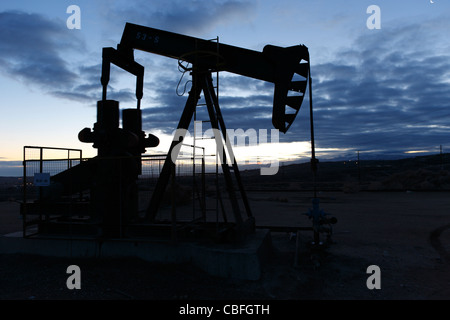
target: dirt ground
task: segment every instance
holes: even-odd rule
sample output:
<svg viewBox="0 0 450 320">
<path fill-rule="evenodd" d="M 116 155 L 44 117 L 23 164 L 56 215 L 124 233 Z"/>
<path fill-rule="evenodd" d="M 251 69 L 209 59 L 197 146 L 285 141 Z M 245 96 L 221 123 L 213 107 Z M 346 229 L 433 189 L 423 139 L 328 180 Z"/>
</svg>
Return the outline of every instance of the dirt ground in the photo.
<svg viewBox="0 0 450 320">
<path fill-rule="evenodd" d="M 16 254 L 0 256 L 0 300 L 47 300 L 51 299 L 116 300 L 146 299 L 153 300 L 381 300 L 450 300 L 450 198 L 448 192 L 360 192 L 356 193 L 324 192 L 319 194 L 321 209 L 337 218 L 339 222 L 333 227 L 332 245 L 323 251 L 313 255 L 305 244 L 312 238 L 310 232 L 301 232 L 302 245 L 297 265 L 294 266 L 296 243 L 289 233 L 272 232 L 273 253 L 266 263 L 260 280 L 254 281 L 226 279 L 211 276 L 191 265 L 163 264 L 145 262 L 137 259 L 89 259 L 55 258 Z M 257 225 L 311 226 L 311 222 L 303 215 L 311 206 L 311 192 L 249 192 L 249 197 Z M 18 204 L 13 202 L 0 202 L 0 234 L 21 230 Z M 66 286 L 66 267 L 72 264 L 79 265 L 82 271 L 82 290 L 68 290 Z M 368 290 L 366 283 L 368 277 L 367 268 L 372 265 L 379 266 L 381 274 L 381 289 Z"/>
</svg>

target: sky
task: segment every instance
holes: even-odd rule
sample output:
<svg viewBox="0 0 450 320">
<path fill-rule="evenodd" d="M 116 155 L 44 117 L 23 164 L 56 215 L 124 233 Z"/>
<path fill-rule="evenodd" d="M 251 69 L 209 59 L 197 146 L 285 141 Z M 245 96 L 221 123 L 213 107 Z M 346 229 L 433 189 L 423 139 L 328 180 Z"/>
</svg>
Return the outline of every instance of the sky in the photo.
<svg viewBox="0 0 450 320">
<path fill-rule="evenodd" d="M 204 39 L 218 38 L 221 43 L 261 51 L 267 43 L 284 47 L 303 44 L 309 48 L 312 80 L 316 155 L 319 159 L 356 158 L 358 150 L 362 159 L 406 156 L 438 153 L 441 145 L 446 153 L 450 147 L 450 19 L 450 0 L 428 0 L 351 0 L 279 1 L 245 0 L 178 1 L 166 0 L 110 1 L 102 0 L 40 1 L 0 1 L 0 138 L 0 176 L 20 175 L 24 146 L 43 146 L 82 149 L 85 157 L 96 156 L 96 150 L 91 145 L 78 141 L 78 132 L 85 127 L 92 128 L 96 120 L 96 102 L 101 99 L 101 55 L 103 47 L 116 47 L 120 41 L 126 21 Z M 142 103 L 144 132 L 158 135 L 162 143 L 156 148 L 146 150 L 148 154 L 166 152 L 188 96 L 180 96 L 188 79 L 186 74 L 177 87 L 182 75 L 177 68 L 177 61 L 145 52 L 135 51 L 135 60 L 145 67 L 144 97 Z M 220 74 L 220 104 L 228 129 L 256 130 L 273 128 L 271 121 L 273 84 L 224 72 Z M 279 143 L 265 144 L 240 149 L 238 160 L 275 158 L 280 161 L 308 161 L 310 153 L 309 99 L 305 99 L 295 121 L 286 134 L 279 133 Z M 121 109 L 135 107 L 134 77 L 117 68 L 112 68 L 107 98 L 119 100 Z M 80 8 L 80 29 L 68 29 L 67 21 L 74 12 L 66 10 L 73 4 Z M 373 20 L 375 12 L 367 9 L 373 5 L 379 6 L 379 20 Z M 378 28 L 368 28 L 375 21 L 379 23 Z"/>
</svg>

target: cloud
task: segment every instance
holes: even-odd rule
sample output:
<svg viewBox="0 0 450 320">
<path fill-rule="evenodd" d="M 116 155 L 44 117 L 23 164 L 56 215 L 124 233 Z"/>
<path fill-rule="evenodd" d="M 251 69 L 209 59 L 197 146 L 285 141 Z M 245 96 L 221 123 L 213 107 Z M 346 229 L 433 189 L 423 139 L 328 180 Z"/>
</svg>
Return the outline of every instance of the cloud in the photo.
<svg viewBox="0 0 450 320">
<path fill-rule="evenodd" d="M 448 143 L 450 111 L 450 62 L 450 54 L 436 50 L 433 44 L 444 41 L 444 37 L 438 35 L 439 30 L 433 30 L 430 23 L 405 25 L 371 34 L 365 34 L 356 39 L 352 47 L 337 53 L 334 61 L 312 66 L 314 110 L 317 146 L 328 148 L 348 148 L 356 150 L 378 150 L 384 152 L 395 150 L 399 152 L 416 148 L 429 148 L 444 143 Z M 296 122 L 307 123 L 298 117 L 290 130 L 300 134 L 301 129 Z M 307 116 L 306 112 L 300 115 Z"/>
<path fill-rule="evenodd" d="M 362 32 L 349 47 L 335 52 L 335 58 L 324 63 L 312 65 L 315 134 L 317 147 L 364 151 L 397 152 L 430 148 L 436 145 L 448 143 L 450 111 L 450 55 L 446 49 L 446 33 L 450 23 L 444 19 L 386 27 L 380 30 Z M 0 13 L 0 71 L 12 77 L 44 89 L 48 93 L 61 98 L 94 104 L 101 96 L 101 63 L 72 67 L 69 57 L 72 52 L 84 49 L 84 40 L 69 34 L 64 21 L 51 20 L 41 15 L 10 11 Z M 125 5 L 115 1 L 105 12 L 120 32 L 127 17 L 136 17 L 131 22 L 163 29 L 190 34 L 206 33 L 219 24 L 234 23 L 243 17 L 252 15 L 253 9 L 247 1 L 178 1 L 158 2 L 138 1 Z M 144 62 L 136 59 L 146 67 L 143 107 L 144 130 L 160 130 L 169 134 L 176 128 L 187 99 L 187 93 L 181 98 L 175 93 L 181 75 L 176 69 L 176 61 L 160 60 L 143 58 Z M 240 128 L 271 129 L 273 84 L 235 75 L 221 74 L 220 102 L 227 128 Z M 279 136 L 282 142 L 309 141 L 309 100 L 306 96 L 297 118 L 287 134 Z M 135 101 L 134 82 L 124 86 L 113 67 L 107 97 L 127 104 Z M 204 108 L 198 114 L 203 120 L 208 118 Z M 180 85 L 179 91 L 183 91 L 186 78 Z M 310 48 L 310 53 L 314 54 L 314 48 Z"/>
<path fill-rule="evenodd" d="M 38 14 L 30 14 L 19 11 L 0 12 L 0 71 L 8 76 L 40 89 L 49 94 L 59 98 L 95 105 L 95 101 L 100 100 L 102 89 L 100 82 L 101 70 L 101 63 L 94 65 L 73 66 L 70 60 L 75 54 L 86 50 L 84 40 L 71 30 L 67 29 L 65 21 L 53 20 Z M 117 89 L 119 85 L 116 79 L 117 68 L 112 68 L 109 86 L 109 98 L 127 102 L 135 100 L 135 92 L 129 89 Z"/>
<path fill-rule="evenodd" d="M 261 81 L 239 76 L 228 76 L 224 77 L 220 76 L 220 83 L 219 102 L 227 129 L 235 129 L 240 128 L 244 129 L 253 128 L 261 129 L 268 128 L 270 129 L 272 125 L 271 120 L 273 97 L 273 86 Z M 150 129 L 157 129 L 170 134 L 177 126 L 186 103 L 191 86 L 190 82 L 187 86 L 187 90 L 183 96 L 178 96 L 176 90 L 181 73 L 168 69 L 165 74 L 164 81 L 158 78 L 154 80 L 145 83 L 145 87 L 152 89 L 144 93 L 143 122 L 143 127 Z M 197 111 L 197 120 L 205 121 L 209 120 L 206 106 L 201 105 L 205 103 L 204 95 L 202 94 Z M 190 79 L 187 76 L 180 85 L 178 92 L 183 92 L 184 83 Z M 205 130 L 211 126 L 205 124 L 204 128 Z M 147 106 L 150 102 L 151 106 Z"/>
<path fill-rule="evenodd" d="M 255 4 L 247 1 L 228 0 L 222 1 L 213 0 L 211 1 L 187 1 L 179 0 L 157 1 L 145 1 L 141 0 L 132 2 L 126 1 L 119 1 L 114 5 L 108 5 L 105 16 L 117 26 L 117 24 L 123 26 L 125 22 L 129 22 L 166 30 L 174 32 L 189 33 L 203 33 L 207 32 L 218 25 L 226 23 L 234 23 L 237 21 L 250 21 Z"/>
<path fill-rule="evenodd" d="M 445 40 L 441 28 L 434 28 L 435 24 L 428 22 L 419 24 L 400 25 L 387 30 L 369 34 L 365 33 L 358 37 L 351 46 L 336 53 L 336 59 L 320 64 L 312 65 L 315 135 L 317 148 L 339 150 L 347 150 L 345 156 L 361 151 L 367 154 L 399 155 L 411 150 L 434 150 L 438 145 L 449 143 L 450 112 L 450 54 L 438 45 Z M 272 128 L 271 120 L 273 91 L 273 85 L 252 79 L 238 76 L 226 76 L 221 78 L 220 101 L 223 115 L 228 128 L 257 129 Z M 170 127 L 172 131 L 178 122 L 187 96 L 181 99 L 173 93 L 177 81 L 169 81 L 159 87 L 155 100 L 160 102 L 159 107 L 144 111 L 148 116 L 147 121 L 153 120 L 152 125 Z M 280 142 L 301 141 L 310 141 L 309 100 L 307 95 L 296 120 L 287 134 L 280 136 Z M 438 24 L 443 28 L 449 28 L 448 23 L 442 21 Z M 203 111 L 203 119 L 208 119 L 207 114 Z M 152 86 L 158 88 L 157 80 Z"/>
<path fill-rule="evenodd" d="M 391 30 L 369 35 L 363 34 L 355 40 L 352 46 L 336 53 L 336 59 L 320 64 L 312 65 L 314 116 L 316 147 L 349 150 L 390 154 L 419 149 L 429 149 L 448 142 L 450 123 L 450 71 L 450 54 L 436 50 L 432 43 L 439 43 L 439 31 L 424 27 L 432 24 L 419 25 L 414 24 L 395 27 Z M 220 82 L 220 104 L 227 128 L 239 128 L 272 129 L 271 119 L 273 98 L 273 84 L 243 77 L 225 75 Z M 173 79 L 165 78 L 164 82 L 150 82 L 156 93 L 153 98 L 158 107 L 146 109 L 144 113 L 149 124 L 168 133 L 175 129 L 182 112 L 187 96 L 180 98 L 174 93 L 178 78 L 173 74 Z M 280 142 L 310 141 L 309 100 L 307 95 L 301 109 L 294 123 L 286 135 L 280 134 Z M 209 119 L 205 111 L 196 118 Z"/>
<path fill-rule="evenodd" d="M 62 88 L 73 83 L 77 78 L 77 74 L 72 71 L 69 64 L 63 55 L 71 51 L 83 49 L 83 41 L 68 32 L 64 21 L 54 21 L 37 14 L 32 14 L 16 11 L 8 11 L 6 12 L 0 12 L 0 52 L 2 53 L 0 57 L 0 71 L 14 78 L 45 88 Z"/>
</svg>

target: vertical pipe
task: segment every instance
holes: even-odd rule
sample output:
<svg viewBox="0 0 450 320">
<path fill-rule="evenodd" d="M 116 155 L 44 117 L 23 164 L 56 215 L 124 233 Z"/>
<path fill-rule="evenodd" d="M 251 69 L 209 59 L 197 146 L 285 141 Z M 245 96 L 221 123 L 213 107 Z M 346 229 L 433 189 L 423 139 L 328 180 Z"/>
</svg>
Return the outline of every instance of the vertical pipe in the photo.
<svg viewBox="0 0 450 320">
<path fill-rule="evenodd" d="M 83 197 L 83 191 L 80 187 L 80 191 L 79 196 L 80 196 L 79 200 L 82 201 Z M 79 150 L 80 157 L 79 162 L 80 166 L 82 162 L 82 150 Z"/>
<path fill-rule="evenodd" d="M 169 165 L 171 165 L 171 201 L 172 205 L 171 212 L 172 227 L 171 232 L 171 239 L 173 243 L 176 243 L 177 241 L 176 219 L 176 208 L 175 181 L 175 175 L 176 167 L 175 162 L 173 162 Z"/>
<path fill-rule="evenodd" d="M 40 147 L 40 167 L 39 169 L 40 173 L 43 173 L 43 147 Z M 39 201 L 42 203 L 42 193 L 43 187 L 39 187 Z M 42 221 L 42 204 L 41 205 L 39 212 L 40 210 L 40 221 Z M 46 221 L 47 224 L 49 219 L 49 218 L 48 214 L 45 215 Z"/>
<path fill-rule="evenodd" d="M 193 213 L 192 219 L 194 220 L 195 218 L 195 203 L 196 183 L 196 176 L 195 178 L 196 172 L 195 166 L 196 150 L 196 121 L 197 117 L 196 114 L 197 106 L 195 106 L 194 113 L 193 118 L 194 116 L 193 129 L 193 143 L 192 150 L 193 148 L 192 157 L 193 162 L 192 164 L 193 168 L 193 172 L 192 183 L 193 183 L 192 190 Z M 201 201 L 200 198 L 199 201 Z"/>
<path fill-rule="evenodd" d="M 202 187 L 202 211 L 203 221 L 206 222 L 206 190 L 205 171 L 205 148 L 203 148 L 202 167 L 202 171 L 201 169 L 202 175 L 201 173 Z"/>
<path fill-rule="evenodd" d="M 24 147 L 23 150 L 23 208 L 22 212 L 23 232 L 23 236 L 25 239 L 26 235 L 26 221 L 27 203 L 27 195 L 26 188 L 27 190 L 26 168 L 27 164 L 26 159 L 26 147 Z"/>
<path fill-rule="evenodd" d="M 317 163 L 315 155 L 315 145 L 314 132 L 313 111 L 312 88 L 312 80 L 310 68 L 310 63 L 309 65 L 308 75 L 309 79 L 309 88 L 310 110 L 310 120 L 311 142 L 311 163 L 313 174 L 313 185 L 314 193 L 313 206 L 313 210 L 316 210 L 315 201 L 318 201 L 317 196 L 316 177 L 317 167 Z M 320 236 L 318 230 L 318 221 L 314 221 L 313 226 L 314 232 L 313 230 L 314 241 L 317 246 L 320 241 Z M 318 219 L 315 216 L 314 219 Z"/>
<path fill-rule="evenodd" d="M 123 238 L 123 229 L 124 199 L 123 199 L 125 195 L 126 190 L 124 190 L 123 180 L 124 180 L 122 171 L 124 158 L 120 157 L 118 159 L 119 169 L 118 186 L 117 186 L 119 190 L 119 238 Z"/>
<path fill-rule="evenodd" d="M 192 184 L 193 182 L 192 189 L 192 198 L 193 210 L 193 214 L 192 218 L 194 221 L 195 217 L 195 202 L 196 184 L 196 180 L 195 182 L 196 176 L 195 178 L 196 173 L 195 164 L 196 166 L 195 159 L 195 135 L 194 138 L 194 144 L 192 148 L 193 149 L 192 164 L 193 169 L 192 170 L 193 177 L 192 178 Z M 195 131 L 195 120 L 194 122 L 194 133 Z M 195 113 L 194 114 L 195 116 Z"/>
<path fill-rule="evenodd" d="M 311 162 L 313 174 L 313 178 L 314 198 L 318 197 L 317 196 L 316 184 L 316 180 L 317 164 L 315 154 L 315 144 L 314 129 L 313 114 L 313 110 L 312 89 L 312 79 L 310 69 L 310 63 L 309 65 L 309 69 L 308 73 L 309 79 L 309 88 L 310 110 L 310 123 L 311 145 Z"/>
<path fill-rule="evenodd" d="M 217 101 L 219 104 L 219 72 L 217 68 L 216 77 L 216 93 Z M 219 48 L 220 48 L 219 43 L 219 36 L 217 36 L 217 66 L 219 63 L 219 59 L 220 55 Z"/>
<path fill-rule="evenodd" d="M 218 179 L 219 175 L 218 170 L 218 154 L 216 151 L 215 160 L 216 164 L 214 165 L 216 166 L 215 171 L 215 178 L 216 196 L 216 226 L 217 232 L 219 232 L 218 225 L 219 221 L 219 191 L 220 193 L 219 187 L 219 183 Z"/>
</svg>

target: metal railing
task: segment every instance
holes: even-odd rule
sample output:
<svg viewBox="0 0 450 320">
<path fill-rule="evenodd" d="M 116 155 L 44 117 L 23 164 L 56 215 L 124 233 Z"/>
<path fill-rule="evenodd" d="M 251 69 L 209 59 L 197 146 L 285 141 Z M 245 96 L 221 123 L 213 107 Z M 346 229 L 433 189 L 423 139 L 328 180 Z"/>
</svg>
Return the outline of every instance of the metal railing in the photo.
<svg viewBox="0 0 450 320">
<path fill-rule="evenodd" d="M 42 198 L 43 186 L 36 186 L 34 179 L 37 173 L 41 174 L 46 173 L 50 175 L 54 175 L 70 168 L 82 162 L 82 150 L 77 149 L 53 147 L 31 146 L 24 146 L 23 151 L 23 200 L 21 206 L 21 211 L 23 222 L 23 237 L 31 236 L 38 233 L 36 226 L 40 224 L 45 220 L 49 220 L 50 216 L 40 209 L 39 213 L 32 216 L 28 215 L 28 203 L 37 201 Z M 77 157 L 72 156 L 73 153 L 78 153 Z"/>
<path fill-rule="evenodd" d="M 41 233 L 46 225 L 62 217 L 67 217 L 66 223 L 72 225 L 77 221 L 85 221 L 91 212 L 89 208 L 90 195 L 88 190 L 78 190 L 75 185 L 72 193 L 64 198 L 49 202 L 47 198 L 43 199 L 43 195 L 47 197 L 54 190 L 49 186 L 36 186 L 35 175 L 44 173 L 50 175 L 50 184 L 55 176 L 75 167 L 92 159 L 82 157 L 82 151 L 78 149 L 70 149 L 47 147 L 25 146 L 24 150 L 23 169 L 23 199 L 21 205 L 21 212 L 23 220 L 23 237 L 30 237 Z M 176 218 L 177 221 L 185 220 L 205 219 L 205 159 L 204 154 L 184 153 L 175 163 L 174 183 L 187 186 L 190 194 L 189 200 L 192 204 L 192 215 L 181 212 Z M 141 171 L 136 181 L 137 191 L 138 213 L 144 212 L 148 205 L 165 160 L 168 155 L 162 154 L 144 155 L 139 157 L 141 162 Z M 161 212 L 160 219 L 174 219 L 167 216 L 167 207 L 172 207 L 174 211 L 177 204 L 172 199 L 165 203 L 166 209 Z M 113 157 L 119 161 L 129 161 L 131 157 Z M 183 145 L 183 148 L 193 149 L 192 145 Z"/>
</svg>

